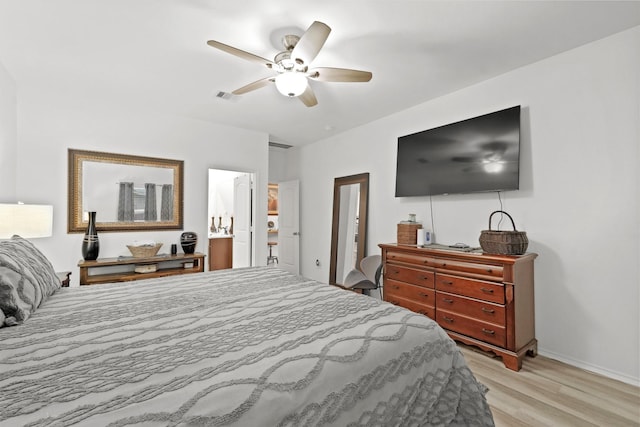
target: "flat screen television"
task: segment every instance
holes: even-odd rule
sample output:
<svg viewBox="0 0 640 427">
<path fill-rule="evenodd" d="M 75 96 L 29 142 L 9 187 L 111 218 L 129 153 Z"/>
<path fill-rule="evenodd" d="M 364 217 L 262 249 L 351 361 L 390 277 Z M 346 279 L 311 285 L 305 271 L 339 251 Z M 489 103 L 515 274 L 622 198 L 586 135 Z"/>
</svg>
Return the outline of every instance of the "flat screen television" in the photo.
<svg viewBox="0 0 640 427">
<path fill-rule="evenodd" d="M 520 105 L 502 110 L 450 124 L 404 136 L 398 138 L 396 185 L 396 197 L 418 196 L 516 190 L 519 189 Z"/>
</svg>

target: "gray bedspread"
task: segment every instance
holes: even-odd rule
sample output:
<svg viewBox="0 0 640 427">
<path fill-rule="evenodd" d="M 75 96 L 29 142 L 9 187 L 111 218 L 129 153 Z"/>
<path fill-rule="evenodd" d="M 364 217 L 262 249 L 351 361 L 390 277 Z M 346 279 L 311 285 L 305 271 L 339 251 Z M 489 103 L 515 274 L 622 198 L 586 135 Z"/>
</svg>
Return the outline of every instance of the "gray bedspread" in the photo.
<svg viewBox="0 0 640 427">
<path fill-rule="evenodd" d="M 203 426 L 208 425 L 275 426 L 332 425 L 339 426 L 405 426 L 432 425 L 489 426 L 494 424 L 484 396 L 484 387 L 475 380 L 454 342 L 431 319 L 374 299 L 300 277 L 275 268 L 258 267 L 58 290 L 24 325 L 0 329 L 0 426 L 54 426 L 74 425 L 97 426 Z"/>
</svg>

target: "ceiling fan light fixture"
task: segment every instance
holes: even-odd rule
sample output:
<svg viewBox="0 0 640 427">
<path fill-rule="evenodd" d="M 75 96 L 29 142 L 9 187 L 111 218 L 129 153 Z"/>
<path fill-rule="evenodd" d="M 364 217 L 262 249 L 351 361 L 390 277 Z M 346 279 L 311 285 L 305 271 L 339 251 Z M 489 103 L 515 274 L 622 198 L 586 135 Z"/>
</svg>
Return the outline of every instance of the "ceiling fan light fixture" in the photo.
<svg viewBox="0 0 640 427">
<path fill-rule="evenodd" d="M 483 164 L 483 169 L 488 173 L 500 173 L 504 170 L 504 166 L 503 162 L 499 161 L 488 161 Z"/>
<path fill-rule="evenodd" d="M 302 94 L 306 90 L 307 84 L 307 79 L 304 74 L 297 72 L 285 72 L 278 75 L 275 79 L 276 88 L 283 95 L 291 97 L 296 97 Z"/>
</svg>

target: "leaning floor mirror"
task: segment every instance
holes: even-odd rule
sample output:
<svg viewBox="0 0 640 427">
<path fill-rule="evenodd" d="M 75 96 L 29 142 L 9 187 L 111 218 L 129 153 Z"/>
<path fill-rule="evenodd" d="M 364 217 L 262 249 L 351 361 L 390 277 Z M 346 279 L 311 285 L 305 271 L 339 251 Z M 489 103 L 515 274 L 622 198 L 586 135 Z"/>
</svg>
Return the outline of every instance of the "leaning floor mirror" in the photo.
<svg viewBox="0 0 640 427">
<path fill-rule="evenodd" d="M 183 162 L 177 160 L 68 149 L 69 168 L 68 187 L 68 232 L 84 232 L 87 227 L 88 212 L 93 211 L 97 213 L 97 231 L 133 231 L 183 229 Z"/>
<path fill-rule="evenodd" d="M 334 179 L 333 216 L 331 247 L 330 272 L 329 284 L 342 285 L 347 274 L 354 268 L 359 268 L 360 262 L 365 255 L 366 247 L 367 213 L 369 178 L 369 173 L 363 173 Z"/>
</svg>

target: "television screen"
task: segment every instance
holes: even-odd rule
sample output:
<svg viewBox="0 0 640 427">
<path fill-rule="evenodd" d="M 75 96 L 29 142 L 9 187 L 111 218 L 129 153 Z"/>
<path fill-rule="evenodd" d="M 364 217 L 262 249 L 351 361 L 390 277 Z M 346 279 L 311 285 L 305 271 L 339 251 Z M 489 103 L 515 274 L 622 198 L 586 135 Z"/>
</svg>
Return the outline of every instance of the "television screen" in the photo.
<svg viewBox="0 0 640 427">
<path fill-rule="evenodd" d="M 398 138 L 396 185 L 396 197 L 417 196 L 515 190 L 519 189 L 520 105 L 510 108 L 454 123 L 408 135 Z"/>
</svg>

